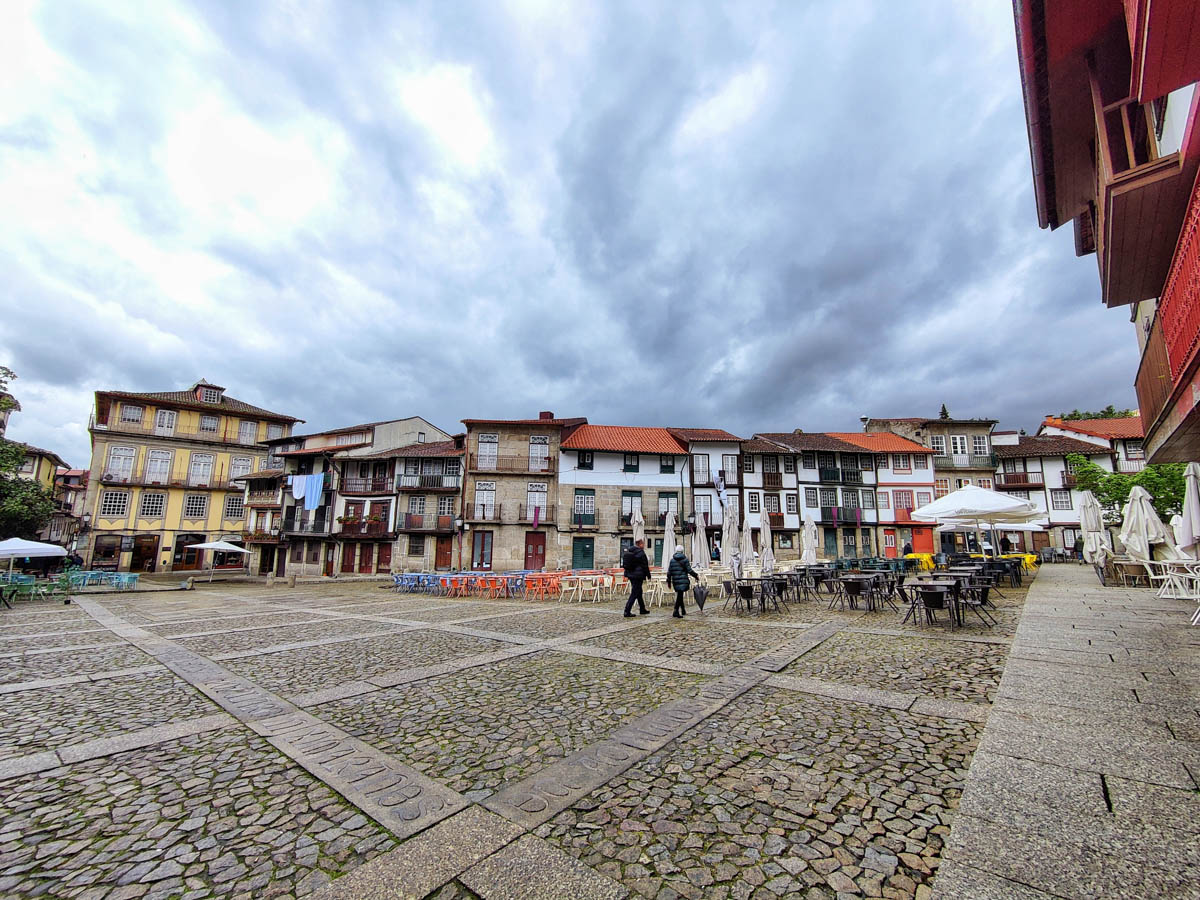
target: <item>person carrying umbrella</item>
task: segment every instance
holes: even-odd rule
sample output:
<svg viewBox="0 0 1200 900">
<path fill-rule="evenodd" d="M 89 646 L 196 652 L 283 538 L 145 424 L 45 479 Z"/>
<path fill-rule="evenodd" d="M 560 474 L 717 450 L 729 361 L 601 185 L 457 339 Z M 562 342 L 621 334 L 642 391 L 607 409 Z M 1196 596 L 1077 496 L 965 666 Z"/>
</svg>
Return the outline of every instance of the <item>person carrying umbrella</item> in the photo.
<svg viewBox="0 0 1200 900">
<path fill-rule="evenodd" d="M 666 577 L 667 581 L 675 591 L 676 597 L 672 617 L 680 618 L 687 614 L 684 605 L 684 593 L 690 589 L 690 577 L 700 578 L 691 565 L 682 545 L 677 545 L 674 554 L 669 563 Z"/>
<path fill-rule="evenodd" d="M 644 541 L 639 538 L 623 555 L 622 562 L 625 576 L 631 586 L 630 595 L 624 610 L 624 617 L 633 617 L 632 608 L 636 599 L 641 615 L 647 615 L 648 611 L 645 605 L 643 597 L 643 581 L 650 576 L 650 569 L 648 559 L 643 549 Z"/>
</svg>

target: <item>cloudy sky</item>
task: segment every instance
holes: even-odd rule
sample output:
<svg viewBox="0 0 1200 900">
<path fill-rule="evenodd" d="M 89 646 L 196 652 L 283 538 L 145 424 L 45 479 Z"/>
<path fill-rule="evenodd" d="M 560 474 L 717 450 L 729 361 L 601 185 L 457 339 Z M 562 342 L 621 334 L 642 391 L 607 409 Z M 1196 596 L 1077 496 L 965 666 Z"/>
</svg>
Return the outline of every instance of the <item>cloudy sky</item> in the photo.
<svg viewBox="0 0 1200 900">
<path fill-rule="evenodd" d="M 1136 346 L 1127 313 L 1102 308 L 1094 257 L 1075 259 L 1070 229 L 1038 231 L 1010 8 L 1007 3 L 777 2 L 463 2 L 93 3 L 0 3 L 0 271 L 4 272 L 0 359 L 20 375 L 13 389 L 23 406 L 8 433 L 86 465 L 92 390 L 179 390 L 203 376 L 241 399 L 306 419 L 313 429 L 419 413 L 449 431 L 465 416 L 531 416 L 544 408 L 602 423 L 720 426 L 734 431 L 858 429 L 858 416 L 934 415 L 944 401 L 953 414 L 998 417 L 1004 426 L 1034 428 L 1043 413 L 1134 402 Z"/>
</svg>

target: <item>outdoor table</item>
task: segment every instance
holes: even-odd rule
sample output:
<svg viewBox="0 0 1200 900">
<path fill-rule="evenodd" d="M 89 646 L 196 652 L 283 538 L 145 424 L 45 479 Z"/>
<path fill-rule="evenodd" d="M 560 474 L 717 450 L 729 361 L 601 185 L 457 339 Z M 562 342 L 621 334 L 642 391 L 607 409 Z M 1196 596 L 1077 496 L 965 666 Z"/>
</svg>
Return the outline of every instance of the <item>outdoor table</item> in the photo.
<svg viewBox="0 0 1200 900">
<path fill-rule="evenodd" d="M 949 579 L 942 577 L 931 578 L 918 576 L 919 580 L 909 586 L 916 588 L 933 588 L 938 589 L 945 594 L 947 602 L 947 609 L 950 613 L 952 624 L 959 625 L 963 624 L 961 604 L 959 603 L 960 589 L 959 579 Z M 914 614 L 919 604 L 913 603 L 903 621 L 907 621 L 910 615 Z"/>
<path fill-rule="evenodd" d="M 846 598 L 852 609 L 857 608 L 856 603 L 859 596 L 864 598 L 868 611 L 875 611 L 876 605 L 872 589 L 876 581 L 882 577 L 882 573 L 874 574 L 864 573 L 862 574 L 850 574 L 841 576 L 836 580 L 844 583 L 853 582 L 864 584 L 867 588 L 866 592 L 856 596 L 846 592 Z"/>
</svg>

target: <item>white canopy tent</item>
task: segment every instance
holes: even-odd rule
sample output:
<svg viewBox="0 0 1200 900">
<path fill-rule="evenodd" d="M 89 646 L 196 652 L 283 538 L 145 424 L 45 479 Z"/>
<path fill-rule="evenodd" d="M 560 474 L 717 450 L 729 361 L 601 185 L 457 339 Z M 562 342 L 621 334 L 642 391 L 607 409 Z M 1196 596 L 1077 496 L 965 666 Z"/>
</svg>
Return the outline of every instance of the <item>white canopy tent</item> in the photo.
<svg viewBox="0 0 1200 900">
<path fill-rule="evenodd" d="M 192 549 L 218 551 L 216 552 L 235 553 L 249 555 L 250 551 L 246 549 L 224 541 L 214 541 L 210 542 L 187 545 Z M 215 569 L 215 556 L 210 564 L 210 573 L 209 582 L 211 582 Z"/>
<path fill-rule="evenodd" d="M 1200 463 L 1190 462 L 1185 469 L 1185 492 L 1177 539 L 1179 551 L 1193 558 L 1200 558 Z"/>
<path fill-rule="evenodd" d="M 12 574 L 16 559 L 35 558 L 63 557 L 67 555 L 66 549 L 58 545 L 22 539 L 14 537 L 0 542 L 0 560 L 9 559 L 9 573 Z"/>
<path fill-rule="evenodd" d="M 811 513 L 805 512 L 803 523 L 802 538 L 803 543 L 799 562 L 804 566 L 815 565 L 817 553 L 818 530 Z"/>
<path fill-rule="evenodd" d="M 1119 536 L 1127 554 L 1134 559 L 1145 561 L 1153 560 L 1155 544 L 1161 559 L 1178 559 L 1181 555 L 1176 547 L 1173 535 L 1160 519 L 1153 507 L 1149 493 L 1140 486 L 1134 486 L 1130 492 L 1129 498 L 1123 510 L 1123 521 Z"/>
<path fill-rule="evenodd" d="M 1037 520 L 1042 514 L 1033 503 L 974 485 L 967 485 L 913 511 L 912 518 L 919 521 L 960 524 L 974 523 L 978 547 L 983 548 L 982 534 L 983 526 L 1019 527 Z"/>
</svg>

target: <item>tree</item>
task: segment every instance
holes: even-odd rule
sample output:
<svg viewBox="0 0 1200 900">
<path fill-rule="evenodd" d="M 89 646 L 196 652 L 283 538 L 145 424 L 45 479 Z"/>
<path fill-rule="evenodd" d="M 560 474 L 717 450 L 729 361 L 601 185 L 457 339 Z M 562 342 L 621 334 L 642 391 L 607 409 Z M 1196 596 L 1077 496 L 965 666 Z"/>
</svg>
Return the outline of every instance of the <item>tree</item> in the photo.
<svg viewBox="0 0 1200 900">
<path fill-rule="evenodd" d="M 1059 418 L 1065 421 L 1075 421 L 1095 419 L 1124 418 L 1129 418 L 1137 416 L 1139 411 L 1131 409 L 1116 409 L 1112 403 L 1100 411 L 1083 411 L 1076 409 L 1069 413 L 1060 414 Z"/>
<path fill-rule="evenodd" d="M 948 420 L 950 417 L 946 405 L 943 403 L 941 406 L 939 414 L 939 418 L 943 420 Z"/>
<path fill-rule="evenodd" d="M 1121 522 L 1121 511 L 1133 486 L 1141 486 L 1150 494 L 1154 508 L 1164 523 L 1181 511 L 1185 488 L 1184 472 L 1186 465 L 1182 463 L 1148 465 L 1140 472 L 1131 475 L 1108 472 L 1081 454 L 1067 454 L 1067 460 L 1074 472 L 1078 489 L 1092 491 L 1104 511 L 1105 520 L 1115 524 Z"/>
<path fill-rule="evenodd" d="M 0 538 L 17 537 L 32 539 L 49 523 L 54 511 L 53 496 L 37 483 L 20 477 L 16 474 L 25 459 L 26 450 L 19 444 L 0 437 Z M 8 368 L 0 365 L 0 412 L 12 409 L 16 403 L 7 393 L 8 383 L 17 376 Z"/>
</svg>

